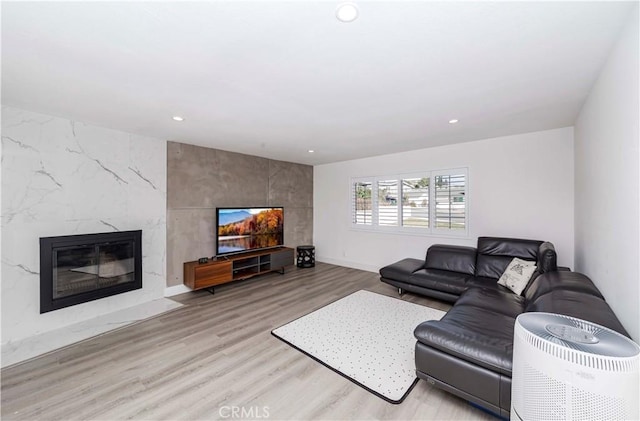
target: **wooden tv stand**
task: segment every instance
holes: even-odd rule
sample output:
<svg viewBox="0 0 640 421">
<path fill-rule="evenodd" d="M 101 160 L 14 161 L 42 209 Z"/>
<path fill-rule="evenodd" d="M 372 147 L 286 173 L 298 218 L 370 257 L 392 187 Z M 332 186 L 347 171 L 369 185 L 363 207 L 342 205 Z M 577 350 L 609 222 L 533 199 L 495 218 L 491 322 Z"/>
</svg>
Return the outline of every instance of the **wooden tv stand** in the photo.
<svg viewBox="0 0 640 421">
<path fill-rule="evenodd" d="M 294 249 L 286 247 L 276 248 L 218 257 L 205 263 L 198 263 L 198 261 L 185 262 L 183 266 L 184 272 L 184 284 L 194 290 L 206 288 L 213 293 L 214 286 L 263 274 L 276 271 L 284 273 L 284 267 L 294 265 Z"/>
</svg>

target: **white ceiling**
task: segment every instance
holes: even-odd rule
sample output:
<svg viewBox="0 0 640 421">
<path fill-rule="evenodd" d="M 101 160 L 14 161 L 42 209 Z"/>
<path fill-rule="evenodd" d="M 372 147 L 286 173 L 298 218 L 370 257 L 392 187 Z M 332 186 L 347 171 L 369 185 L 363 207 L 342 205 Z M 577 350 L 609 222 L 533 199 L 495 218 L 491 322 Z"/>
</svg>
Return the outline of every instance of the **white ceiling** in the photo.
<svg viewBox="0 0 640 421">
<path fill-rule="evenodd" d="M 2 2 L 2 103 L 123 131 L 299 163 L 317 164 L 572 125 L 635 2 L 471 2 L 357 1 L 361 16 L 353 23 L 340 23 L 334 16 L 337 1 L 243 1 L 173 2 Z M 180 124 L 170 118 L 178 113 L 186 119 Z M 447 123 L 452 117 L 461 120 L 457 125 Z"/>
</svg>

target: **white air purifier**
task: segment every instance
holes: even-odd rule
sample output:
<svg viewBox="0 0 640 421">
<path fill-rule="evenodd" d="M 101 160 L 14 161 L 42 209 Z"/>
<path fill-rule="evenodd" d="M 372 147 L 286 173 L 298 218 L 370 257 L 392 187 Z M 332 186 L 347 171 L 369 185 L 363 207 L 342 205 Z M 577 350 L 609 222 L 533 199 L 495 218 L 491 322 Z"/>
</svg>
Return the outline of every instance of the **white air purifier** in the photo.
<svg viewBox="0 0 640 421">
<path fill-rule="evenodd" d="M 640 360 L 640 347 L 628 338 L 612 330 L 584 320 L 558 314 L 532 312 L 519 315 L 515 321 L 512 378 L 511 420 L 637 420 L 640 416 L 639 406 L 640 378 L 639 370 Z"/>
</svg>

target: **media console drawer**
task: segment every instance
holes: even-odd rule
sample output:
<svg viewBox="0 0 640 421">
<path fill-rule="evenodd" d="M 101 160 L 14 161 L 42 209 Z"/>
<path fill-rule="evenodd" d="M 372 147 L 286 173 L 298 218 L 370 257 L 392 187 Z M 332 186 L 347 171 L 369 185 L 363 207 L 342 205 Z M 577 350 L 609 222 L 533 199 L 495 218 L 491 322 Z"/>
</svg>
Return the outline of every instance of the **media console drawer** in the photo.
<svg viewBox="0 0 640 421">
<path fill-rule="evenodd" d="M 232 263 L 230 262 L 221 262 L 218 264 L 214 264 L 202 265 L 195 267 L 195 272 L 194 276 L 195 280 L 195 289 L 207 287 L 227 282 L 232 269 Z"/>
<path fill-rule="evenodd" d="M 284 268 L 294 264 L 294 249 L 286 247 L 277 248 L 230 255 L 204 263 L 193 261 L 184 263 L 184 284 L 194 290 L 208 288 L 236 280 L 245 279 L 255 276 L 275 271 L 280 271 L 284 272 Z"/>
</svg>

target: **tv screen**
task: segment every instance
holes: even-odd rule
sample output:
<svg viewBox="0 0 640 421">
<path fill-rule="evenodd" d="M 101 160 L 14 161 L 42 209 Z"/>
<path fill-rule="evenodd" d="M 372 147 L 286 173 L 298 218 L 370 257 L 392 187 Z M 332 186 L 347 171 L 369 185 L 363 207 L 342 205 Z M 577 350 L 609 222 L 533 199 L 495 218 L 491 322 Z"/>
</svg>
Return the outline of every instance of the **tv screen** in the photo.
<svg viewBox="0 0 640 421">
<path fill-rule="evenodd" d="M 282 207 L 257 207 L 253 208 L 216 208 L 216 214 L 217 228 L 216 255 L 220 255 L 273 247 L 282 246 L 284 234 L 283 221 L 284 213 Z"/>
</svg>

